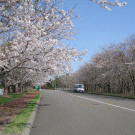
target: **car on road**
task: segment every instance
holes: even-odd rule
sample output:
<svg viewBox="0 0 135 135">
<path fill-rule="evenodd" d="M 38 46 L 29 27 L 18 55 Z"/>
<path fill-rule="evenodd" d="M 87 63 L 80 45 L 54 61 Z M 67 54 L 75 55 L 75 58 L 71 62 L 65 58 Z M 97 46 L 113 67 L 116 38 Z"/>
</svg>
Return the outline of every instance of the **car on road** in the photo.
<svg viewBox="0 0 135 135">
<path fill-rule="evenodd" d="M 84 85 L 82 84 L 74 84 L 74 92 L 84 92 Z"/>
</svg>

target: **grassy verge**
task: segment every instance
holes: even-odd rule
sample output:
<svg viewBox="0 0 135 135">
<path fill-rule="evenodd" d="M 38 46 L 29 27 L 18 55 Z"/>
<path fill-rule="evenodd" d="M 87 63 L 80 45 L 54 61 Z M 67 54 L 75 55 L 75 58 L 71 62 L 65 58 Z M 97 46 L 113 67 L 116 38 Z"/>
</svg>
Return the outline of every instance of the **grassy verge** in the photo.
<svg viewBox="0 0 135 135">
<path fill-rule="evenodd" d="M 33 110 L 36 104 L 38 99 L 39 99 L 39 97 L 41 94 L 41 92 L 40 92 L 24 107 L 26 108 L 23 108 L 21 112 L 14 118 L 12 122 L 8 124 L 6 128 L 1 132 L 4 133 L 13 133 L 13 134 L 17 133 L 21 133 L 25 125 Z"/>
<path fill-rule="evenodd" d="M 102 93 L 96 92 L 98 93 L 94 92 L 89 92 L 85 91 L 85 93 L 91 94 L 102 95 L 108 96 L 119 97 L 133 99 L 135 99 L 135 94 L 127 93 L 123 94 L 111 93 Z M 72 90 L 62 90 L 65 91 L 74 91 Z"/>
<path fill-rule="evenodd" d="M 63 91 L 73 91 L 71 90 L 60 90 Z"/>
<path fill-rule="evenodd" d="M 48 88 L 45 90 L 55 90 L 55 88 Z"/>
<path fill-rule="evenodd" d="M 86 92 L 86 93 L 100 95 L 110 96 L 119 97 L 126 98 L 135 99 L 135 94 L 121 94 L 107 93 L 96 93 L 90 92 Z"/>
<path fill-rule="evenodd" d="M 28 92 L 24 92 L 20 94 L 11 93 L 7 94 L 12 98 L 7 98 L 0 96 L 0 105 L 4 104 L 8 102 L 10 102 L 10 101 L 23 96 L 35 90 L 31 90 Z"/>
<path fill-rule="evenodd" d="M 74 91 L 72 90 L 67 90 L 61 89 L 61 91 Z"/>
<path fill-rule="evenodd" d="M 115 94 L 117 95 L 111 94 L 105 94 L 106 96 L 110 96 L 119 97 L 126 98 L 135 99 L 135 96 L 127 95 L 129 96 L 124 95 L 126 96 L 123 95 L 119 95 Z"/>
<path fill-rule="evenodd" d="M 135 99 L 135 94 L 127 93 L 123 94 L 111 93 L 104 93 L 96 92 L 98 93 L 94 92 L 89 92 L 85 91 L 85 93 L 91 94 L 102 95 L 108 96 L 119 97 L 126 98 Z M 72 90 L 62 90 L 65 91 L 74 91 Z"/>
</svg>

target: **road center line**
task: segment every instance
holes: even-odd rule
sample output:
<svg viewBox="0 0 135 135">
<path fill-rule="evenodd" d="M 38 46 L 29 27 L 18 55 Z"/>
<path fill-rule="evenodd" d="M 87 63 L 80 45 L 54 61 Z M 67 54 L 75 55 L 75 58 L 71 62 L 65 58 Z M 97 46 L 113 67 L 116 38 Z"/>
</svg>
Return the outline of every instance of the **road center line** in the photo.
<svg viewBox="0 0 135 135">
<path fill-rule="evenodd" d="M 123 107 L 111 104 L 103 102 L 96 100 L 92 99 L 79 96 L 75 96 L 77 95 L 70 94 L 70 95 L 84 99 L 85 99 L 96 102 L 104 104 L 115 107 L 127 110 L 135 112 L 135 110 Z"/>
</svg>

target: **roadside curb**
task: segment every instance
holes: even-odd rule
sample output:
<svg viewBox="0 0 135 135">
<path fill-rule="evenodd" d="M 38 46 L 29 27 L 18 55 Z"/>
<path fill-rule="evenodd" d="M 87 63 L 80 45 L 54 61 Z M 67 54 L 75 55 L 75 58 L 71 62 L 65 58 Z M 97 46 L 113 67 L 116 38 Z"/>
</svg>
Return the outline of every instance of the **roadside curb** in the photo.
<svg viewBox="0 0 135 135">
<path fill-rule="evenodd" d="M 23 130 L 20 135 L 30 135 L 30 131 L 34 121 L 35 117 L 37 111 L 38 105 L 39 104 L 42 93 L 42 92 L 41 90 L 41 94 L 33 110 L 33 111 L 30 116 L 27 122 L 26 123 L 26 124 Z"/>
</svg>

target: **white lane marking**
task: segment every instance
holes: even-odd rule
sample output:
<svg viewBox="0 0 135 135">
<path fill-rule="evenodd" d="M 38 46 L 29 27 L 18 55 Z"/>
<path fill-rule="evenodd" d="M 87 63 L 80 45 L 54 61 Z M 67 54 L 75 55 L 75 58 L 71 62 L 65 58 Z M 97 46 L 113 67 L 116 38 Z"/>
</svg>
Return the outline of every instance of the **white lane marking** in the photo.
<svg viewBox="0 0 135 135">
<path fill-rule="evenodd" d="M 79 96 L 75 96 L 77 95 L 69 94 L 76 97 L 78 97 L 92 101 L 104 104 L 115 107 L 127 110 L 135 112 L 135 110 L 123 107 L 111 104 L 103 102 L 96 100 L 92 99 Z"/>
</svg>

